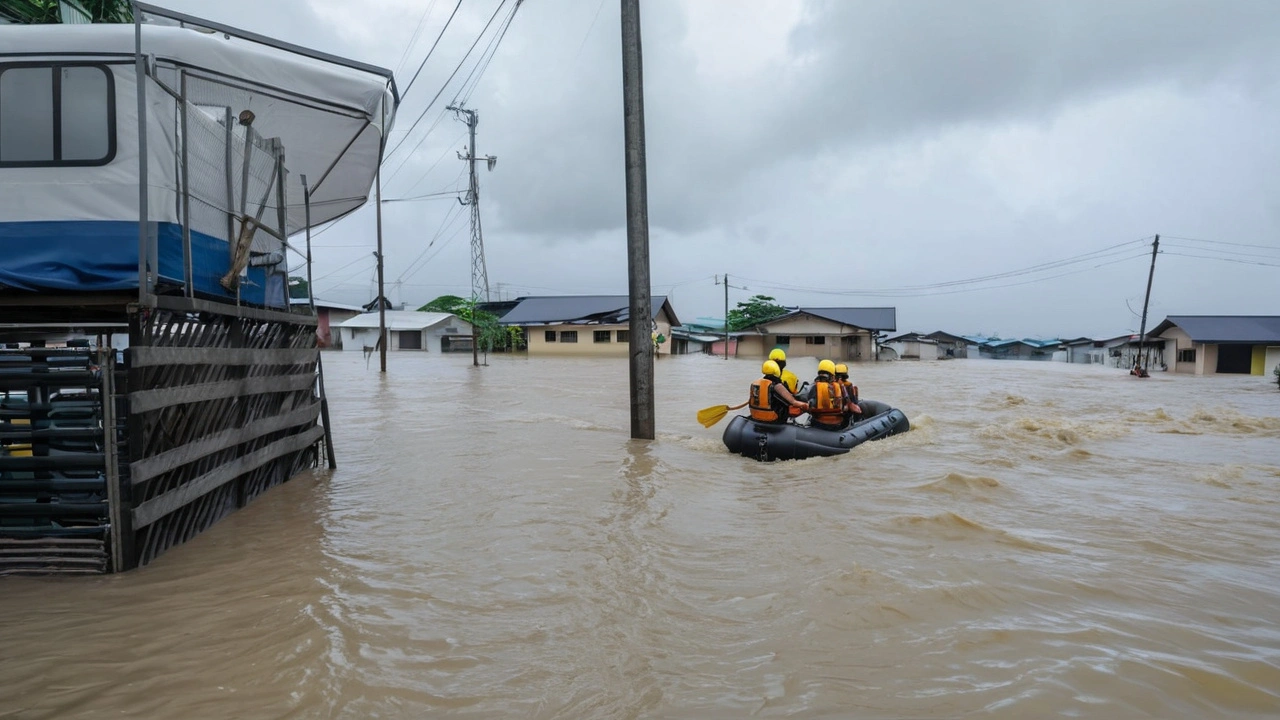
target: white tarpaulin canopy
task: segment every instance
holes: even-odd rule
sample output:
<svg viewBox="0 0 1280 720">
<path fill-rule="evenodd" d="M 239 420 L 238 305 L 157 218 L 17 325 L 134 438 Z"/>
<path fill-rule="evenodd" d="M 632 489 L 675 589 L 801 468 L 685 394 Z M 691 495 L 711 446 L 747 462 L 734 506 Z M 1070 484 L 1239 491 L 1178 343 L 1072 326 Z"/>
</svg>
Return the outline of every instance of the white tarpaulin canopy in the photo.
<svg viewBox="0 0 1280 720">
<path fill-rule="evenodd" d="M 152 64 L 154 76 L 176 92 L 181 71 L 185 70 L 187 101 L 204 108 L 229 108 L 236 117 L 245 109 L 254 113 L 253 130 L 262 137 L 280 139 L 286 156 L 289 232 L 305 228 L 301 177 L 305 175 L 311 190 L 311 224 L 320 224 L 349 213 L 366 202 L 382 154 L 383 140 L 393 121 L 397 100 L 390 71 L 328 57 L 309 57 L 282 46 L 267 45 L 223 32 L 147 22 L 142 26 L 142 51 Z M 35 60 L 65 58 L 79 62 L 128 62 L 135 57 L 134 25 L 93 24 L 8 27 L 0 30 L 0 53 L 8 60 Z M 137 127 L 122 123 L 117 132 L 134 133 Z M 119 97 L 119 106 L 128 107 L 129 97 Z"/>
</svg>

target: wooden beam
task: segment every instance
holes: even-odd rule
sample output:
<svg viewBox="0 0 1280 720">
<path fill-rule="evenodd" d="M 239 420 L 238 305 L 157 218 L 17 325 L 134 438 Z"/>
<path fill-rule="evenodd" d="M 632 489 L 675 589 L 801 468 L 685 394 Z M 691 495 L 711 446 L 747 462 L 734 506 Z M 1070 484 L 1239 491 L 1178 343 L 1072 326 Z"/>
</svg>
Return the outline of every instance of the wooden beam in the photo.
<svg viewBox="0 0 1280 720">
<path fill-rule="evenodd" d="M 156 307 L 166 310 L 180 312 L 201 312 L 248 319 L 261 320 L 299 325 L 316 326 L 317 318 L 312 315 L 295 314 L 287 311 L 263 309 L 236 305 L 228 303 L 192 298 L 165 295 L 156 297 Z"/>
<path fill-rule="evenodd" d="M 252 453 L 245 455 L 156 498 L 143 503 L 132 509 L 134 530 L 142 528 L 250 471 L 278 458 L 300 450 L 317 441 L 323 434 L 323 429 L 317 426 L 307 431 L 281 439 Z"/>
<path fill-rule="evenodd" d="M 318 402 L 288 413 L 258 420 L 241 428 L 232 428 L 186 444 L 143 460 L 133 462 L 130 466 L 130 479 L 132 484 L 136 485 L 215 452 L 230 448 L 266 434 L 314 421 L 320 411 Z"/>
<path fill-rule="evenodd" d="M 293 365 L 314 362 L 318 356 L 319 350 L 315 348 L 286 349 L 215 348 L 199 347 L 138 347 L 132 354 L 133 367 L 147 367 L 161 365 L 190 365 L 205 364 L 228 365 Z"/>
<path fill-rule="evenodd" d="M 130 414 L 135 415 L 174 405 L 232 397 L 304 390 L 313 386 L 316 381 L 314 373 L 274 376 L 242 378 L 218 382 L 130 392 L 129 397 Z"/>
</svg>

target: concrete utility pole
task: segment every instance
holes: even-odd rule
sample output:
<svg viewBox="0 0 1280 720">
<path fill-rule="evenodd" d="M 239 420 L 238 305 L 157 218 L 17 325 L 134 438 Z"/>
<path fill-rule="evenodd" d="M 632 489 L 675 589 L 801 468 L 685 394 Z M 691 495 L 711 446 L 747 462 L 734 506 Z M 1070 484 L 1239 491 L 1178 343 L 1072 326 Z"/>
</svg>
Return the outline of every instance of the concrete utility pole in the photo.
<svg viewBox="0 0 1280 720">
<path fill-rule="evenodd" d="M 631 433 L 633 439 L 655 439 L 654 385 L 654 346 L 650 336 L 652 319 L 649 258 L 641 35 L 639 8 L 639 0 L 621 0 L 621 22 L 624 110 L 628 275 L 629 281 L 629 334 Z"/>
<path fill-rule="evenodd" d="M 1152 284 L 1156 259 L 1158 251 L 1159 239 L 1158 233 L 1154 238 L 1152 256 L 1140 327 L 1138 355 L 1141 356 L 1145 345 L 1145 333 L 1148 307 Z M 1143 363 L 1143 368 L 1146 369 L 1149 362 L 1149 356 Z"/>
<path fill-rule="evenodd" d="M 459 159 L 469 162 L 469 190 L 466 199 L 459 199 L 461 204 L 471 206 L 471 261 L 472 303 L 479 303 L 482 292 L 485 303 L 490 300 L 486 265 L 483 246 L 481 223 L 478 200 L 478 177 L 476 171 L 476 159 L 475 144 L 478 115 L 477 111 L 458 106 L 450 105 L 447 109 L 451 110 L 468 125 L 470 139 L 469 150 L 466 155 L 459 153 Z M 476 325 L 473 304 L 472 330 L 473 366 L 478 366 L 478 330 Z M 498 159 L 494 156 L 484 156 L 488 169 L 492 170 Z"/>
</svg>

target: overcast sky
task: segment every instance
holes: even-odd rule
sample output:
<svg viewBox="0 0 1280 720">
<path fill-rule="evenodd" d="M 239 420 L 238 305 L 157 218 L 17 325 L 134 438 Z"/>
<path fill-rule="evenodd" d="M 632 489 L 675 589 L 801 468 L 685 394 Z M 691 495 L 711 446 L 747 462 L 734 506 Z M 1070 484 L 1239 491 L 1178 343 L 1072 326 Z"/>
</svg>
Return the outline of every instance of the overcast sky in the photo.
<svg viewBox="0 0 1280 720">
<path fill-rule="evenodd" d="M 681 320 L 723 315 L 724 295 L 713 276 L 730 274 L 730 304 L 762 292 L 787 305 L 897 307 L 898 329 L 1032 336 L 1110 336 L 1138 329 L 1154 234 L 1161 234 L 1148 327 L 1170 314 L 1280 314 L 1280 3 L 1273 0 L 978 0 L 952 1 L 642 0 L 653 293 L 669 295 Z M 627 293 L 619 0 L 525 0 L 484 72 L 473 72 L 514 0 L 465 0 L 400 107 L 384 171 L 384 198 L 412 197 L 462 188 L 465 127 L 443 108 L 457 96 L 479 111 L 478 154 L 498 155 L 497 167 L 481 176 L 481 204 L 492 294 Z M 222 0 L 167 0 L 166 6 L 391 68 L 403 92 L 455 5 L 455 0 Z M 470 294 L 469 241 L 466 210 L 447 198 L 384 204 L 387 295 L 415 307 L 441 294 Z M 374 215 L 369 206 L 316 236 L 315 292 L 321 299 L 362 304 L 373 298 Z M 445 90 L 411 133 L 410 127 L 443 86 Z M 1103 250 L 1082 263 L 1053 264 Z"/>
</svg>

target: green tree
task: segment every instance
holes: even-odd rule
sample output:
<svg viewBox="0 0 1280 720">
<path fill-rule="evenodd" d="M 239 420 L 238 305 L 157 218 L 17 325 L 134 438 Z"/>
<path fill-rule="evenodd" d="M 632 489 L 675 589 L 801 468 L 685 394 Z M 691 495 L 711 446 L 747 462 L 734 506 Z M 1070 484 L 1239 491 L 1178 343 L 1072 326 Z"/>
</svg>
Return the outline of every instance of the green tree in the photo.
<svg viewBox="0 0 1280 720">
<path fill-rule="evenodd" d="M 427 312 L 441 312 L 453 314 L 475 326 L 480 347 L 488 349 L 515 349 L 521 344 L 523 337 L 520 328 L 504 326 L 499 322 L 498 316 L 477 308 L 478 302 L 453 295 L 443 295 L 422 306 L 417 310 Z"/>
<path fill-rule="evenodd" d="M 296 276 L 289 276 L 287 283 L 289 299 L 307 299 L 310 297 L 309 290 L 309 284 L 305 278 Z"/>
<path fill-rule="evenodd" d="M 437 312 L 452 313 L 464 319 L 469 319 L 470 315 L 470 302 L 464 298 L 454 295 L 442 295 L 423 306 L 417 309 L 420 311 L 427 312 Z"/>
<path fill-rule="evenodd" d="M 736 308 L 729 311 L 728 324 L 731 331 L 741 330 L 770 320 L 784 315 L 789 311 L 784 307 L 776 303 L 774 297 L 763 295 L 756 295 L 745 301 L 739 302 Z"/>
</svg>

